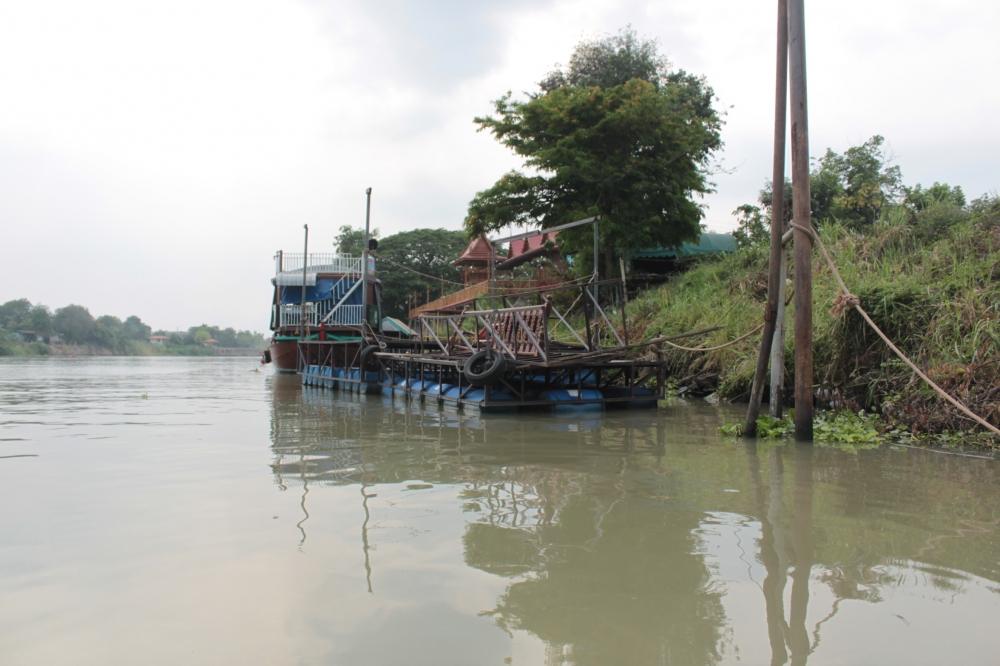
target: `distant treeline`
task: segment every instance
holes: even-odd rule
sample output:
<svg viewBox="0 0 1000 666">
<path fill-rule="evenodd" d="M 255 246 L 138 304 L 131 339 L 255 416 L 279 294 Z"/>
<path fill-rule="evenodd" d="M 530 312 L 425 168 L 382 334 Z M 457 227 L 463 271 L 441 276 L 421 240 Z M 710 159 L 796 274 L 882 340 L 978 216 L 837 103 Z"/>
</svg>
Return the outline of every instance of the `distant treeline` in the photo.
<svg viewBox="0 0 1000 666">
<path fill-rule="evenodd" d="M 207 325 L 193 326 L 184 331 L 154 331 L 137 316 L 133 315 L 123 320 L 111 315 L 93 317 L 87 308 L 79 305 L 68 305 L 53 311 L 43 304 L 33 304 L 27 299 L 10 300 L 0 306 L 0 356 L 21 355 L 42 355 L 70 349 L 84 353 L 134 355 L 177 354 L 210 355 L 218 348 L 244 348 L 248 350 L 260 349 L 266 344 L 264 336 L 255 332 Z"/>
</svg>

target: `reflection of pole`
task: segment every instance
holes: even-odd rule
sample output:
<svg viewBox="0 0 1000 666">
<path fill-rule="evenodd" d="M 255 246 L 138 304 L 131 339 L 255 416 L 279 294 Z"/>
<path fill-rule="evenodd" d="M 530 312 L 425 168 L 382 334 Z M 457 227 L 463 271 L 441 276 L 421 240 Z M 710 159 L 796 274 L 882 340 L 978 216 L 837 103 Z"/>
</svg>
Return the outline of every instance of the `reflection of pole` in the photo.
<svg viewBox="0 0 1000 666">
<path fill-rule="evenodd" d="M 370 518 L 370 514 L 367 503 L 369 496 L 365 493 L 366 484 L 361 484 L 362 503 L 365 516 L 362 527 L 362 542 L 366 574 L 367 588 L 369 593 L 373 593 L 372 580 L 372 570 L 369 551 L 370 549 L 368 538 L 368 525 Z"/>
<path fill-rule="evenodd" d="M 781 272 L 784 190 L 784 170 L 788 53 L 787 0 L 778 0 L 775 106 L 773 149 L 772 196 L 770 234 L 770 250 L 767 299 L 764 317 L 764 326 L 744 428 L 745 436 L 756 436 L 756 422 L 762 397 L 770 351 L 774 335 L 780 301 L 779 284 L 784 279 Z M 771 402 L 775 402 L 776 398 L 772 393 Z"/>
<path fill-rule="evenodd" d="M 305 460 L 300 458 L 300 474 L 302 474 L 303 492 L 300 501 L 300 506 L 303 513 L 303 517 L 296 525 L 302 535 L 299 544 L 300 551 L 307 537 L 307 533 L 304 529 L 304 524 L 310 517 L 306 508 L 306 497 L 308 493 L 308 481 L 304 475 L 305 465 Z"/>
<path fill-rule="evenodd" d="M 786 573 L 775 532 L 780 529 L 780 511 L 782 504 L 782 480 L 781 457 L 776 449 L 771 450 L 771 469 L 769 473 L 770 490 L 766 493 L 762 482 L 756 444 L 751 442 L 747 444 L 748 461 L 755 493 L 758 514 L 761 522 L 761 560 L 767 572 L 762 585 L 765 601 L 765 609 L 772 666 L 779 666 L 787 662 L 787 653 L 785 645 L 787 626 L 784 619 L 784 590 Z"/>
<path fill-rule="evenodd" d="M 795 509 L 792 524 L 792 545 L 794 553 L 788 643 L 790 649 L 792 666 L 805 665 L 810 650 L 810 644 L 805 625 L 809 595 L 809 581 L 812 563 L 812 537 L 811 532 L 813 489 L 812 461 L 813 449 L 808 446 L 796 445 L 794 453 L 794 499 Z"/>
</svg>

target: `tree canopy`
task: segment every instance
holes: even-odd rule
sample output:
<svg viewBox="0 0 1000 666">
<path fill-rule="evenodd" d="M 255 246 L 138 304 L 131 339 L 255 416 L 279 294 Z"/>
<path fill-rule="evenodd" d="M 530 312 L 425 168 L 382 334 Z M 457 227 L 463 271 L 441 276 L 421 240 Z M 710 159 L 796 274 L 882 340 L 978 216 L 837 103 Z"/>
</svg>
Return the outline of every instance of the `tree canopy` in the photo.
<svg viewBox="0 0 1000 666">
<path fill-rule="evenodd" d="M 813 221 L 817 226 L 828 220 L 836 220 L 853 229 L 862 229 L 869 227 L 884 216 L 887 211 L 902 207 L 910 216 L 933 205 L 943 205 L 961 208 L 967 203 L 961 187 L 936 182 L 927 189 L 918 184 L 912 187 L 903 186 L 900 167 L 892 164 L 885 150 L 883 136 L 875 135 L 863 143 L 849 148 L 841 154 L 828 148 L 822 157 L 815 160 L 810 175 L 811 212 Z M 744 203 L 734 211 L 739 226 L 734 233 L 739 245 L 755 244 L 769 240 L 770 209 L 773 193 L 772 183 L 768 182 L 760 192 L 757 203 Z M 786 179 L 784 190 L 785 199 L 784 214 L 786 223 L 791 217 L 792 186 Z"/>
<path fill-rule="evenodd" d="M 694 198 L 711 190 L 707 177 L 709 157 L 721 146 L 721 119 L 713 107 L 714 95 L 704 79 L 680 70 L 672 71 L 658 53 L 655 42 L 641 40 L 629 29 L 612 37 L 578 44 L 567 69 L 552 72 L 526 100 L 515 100 L 510 92 L 494 102 L 494 115 L 475 118 L 476 124 L 524 159 L 526 171 L 512 171 L 502 176 L 494 185 L 476 194 L 469 205 L 465 228 L 472 234 L 518 224 L 540 224 L 545 228 L 594 214 L 601 215 L 600 233 L 605 261 L 631 249 L 652 245 L 673 246 L 698 239 L 703 211 Z M 565 250 L 589 257 L 590 230 L 576 229 L 562 233 L 559 240 Z"/>
<path fill-rule="evenodd" d="M 434 297 L 445 291 L 452 291 L 460 277 L 459 270 L 450 263 L 465 249 L 467 241 L 463 232 L 440 229 L 416 229 L 387 236 L 380 241 L 377 253 L 379 259 L 383 261 L 378 274 L 382 284 L 383 311 L 385 315 L 399 317 L 407 315 L 407 299 L 412 294 L 417 294 L 422 302 L 429 288 Z"/>
<path fill-rule="evenodd" d="M 55 342 L 50 336 L 57 335 L 63 343 L 93 347 L 119 354 L 133 354 L 150 353 L 149 339 L 153 330 L 136 315 L 129 316 L 123 321 L 114 315 L 102 315 L 96 318 L 84 306 L 72 304 L 56 310 L 54 314 L 43 304 L 33 304 L 27 299 L 21 298 L 0 305 L 0 356 L 23 353 L 26 341 L 36 341 L 39 346 L 29 353 L 45 353 L 46 343 Z M 261 348 L 265 343 L 264 337 L 259 333 L 201 324 L 182 332 L 170 334 L 168 347 L 192 347 L 214 338 L 220 347 Z M 158 335 L 166 335 L 165 331 L 158 331 Z"/>
<path fill-rule="evenodd" d="M 353 256 L 362 256 L 364 248 L 364 228 L 355 228 L 349 225 L 342 225 L 339 229 L 334 241 L 338 253 Z M 379 234 L 378 229 L 373 229 L 371 232 L 371 238 L 377 238 Z"/>
</svg>

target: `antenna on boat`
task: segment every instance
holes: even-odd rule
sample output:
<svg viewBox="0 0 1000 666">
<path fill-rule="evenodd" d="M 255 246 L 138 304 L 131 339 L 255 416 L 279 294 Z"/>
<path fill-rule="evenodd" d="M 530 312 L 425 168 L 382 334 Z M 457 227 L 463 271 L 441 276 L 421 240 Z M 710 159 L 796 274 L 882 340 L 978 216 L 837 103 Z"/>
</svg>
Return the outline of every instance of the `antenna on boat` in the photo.
<svg viewBox="0 0 1000 666">
<path fill-rule="evenodd" d="M 300 338 L 305 338 L 306 325 L 305 316 L 305 308 L 308 260 L 308 237 L 309 231 L 308 224 L 304 224 L 304 246 L 302 276 L 302 282 L 300 306 L 300 325 L 299 330 L 300 334 Z"/>
<path fill-rule="evenodd" d="M 368 320 L 367 308 L 368 302 L 368 286 L 367 282 L 368 274 L 369 247 L 370 237 L 370 209 L 372 188 L 368 187 L 365 191 L 366 197 L 365 227 L 363 248 L 362 255 L 362 327 Z"/>
</svg>

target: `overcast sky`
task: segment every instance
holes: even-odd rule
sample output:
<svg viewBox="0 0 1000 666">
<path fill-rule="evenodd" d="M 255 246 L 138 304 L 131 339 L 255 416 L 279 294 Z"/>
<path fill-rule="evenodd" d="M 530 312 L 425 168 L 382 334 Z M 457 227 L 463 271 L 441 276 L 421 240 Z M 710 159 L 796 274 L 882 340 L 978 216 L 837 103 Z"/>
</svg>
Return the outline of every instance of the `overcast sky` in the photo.
<svg viewBox="0 0 1000 666">
<path fill-rule="evenodd" d="M 289 0 L 164 0 L 0 1 L 0 302 L 21 296 L 56 307 L 78 302 L 98 314 L 138 315 L 156 328 L 176 329 L 203 322 L 266 330 L 273 253 L 278 248 L 301 251 L 302 223 L 311 225 L 311 250 L 329 249 L 337 226 L 363 223 L 365 186 L 373 187 L 372 223 L 384 234 L 416 227 L 460 228 L 468 200 L 518 162 L 487 135 L 477 133 L 471 120 L 506 90 L 526 91 L 571 53 L 575 43 L 632 25 L 641 36 L 654 38 L 673 65 L 706 76 L 728 114 L 714 181 L 718 191 L 706 199 L 706 225 L 713 230 L 731 230 L 733 208 L 752 199 L 770 174 L 775 10 L 773 0 L 572 1 L 296 2 Z M 987 1 L 844 0 L 806 3 L 811 154 L 844 149 L 880 132 L 908 183 L 942 180 L 962 186 L 970 198 L 998 189 L 1000 99 L 1000 5 Z"/>
</svg>

